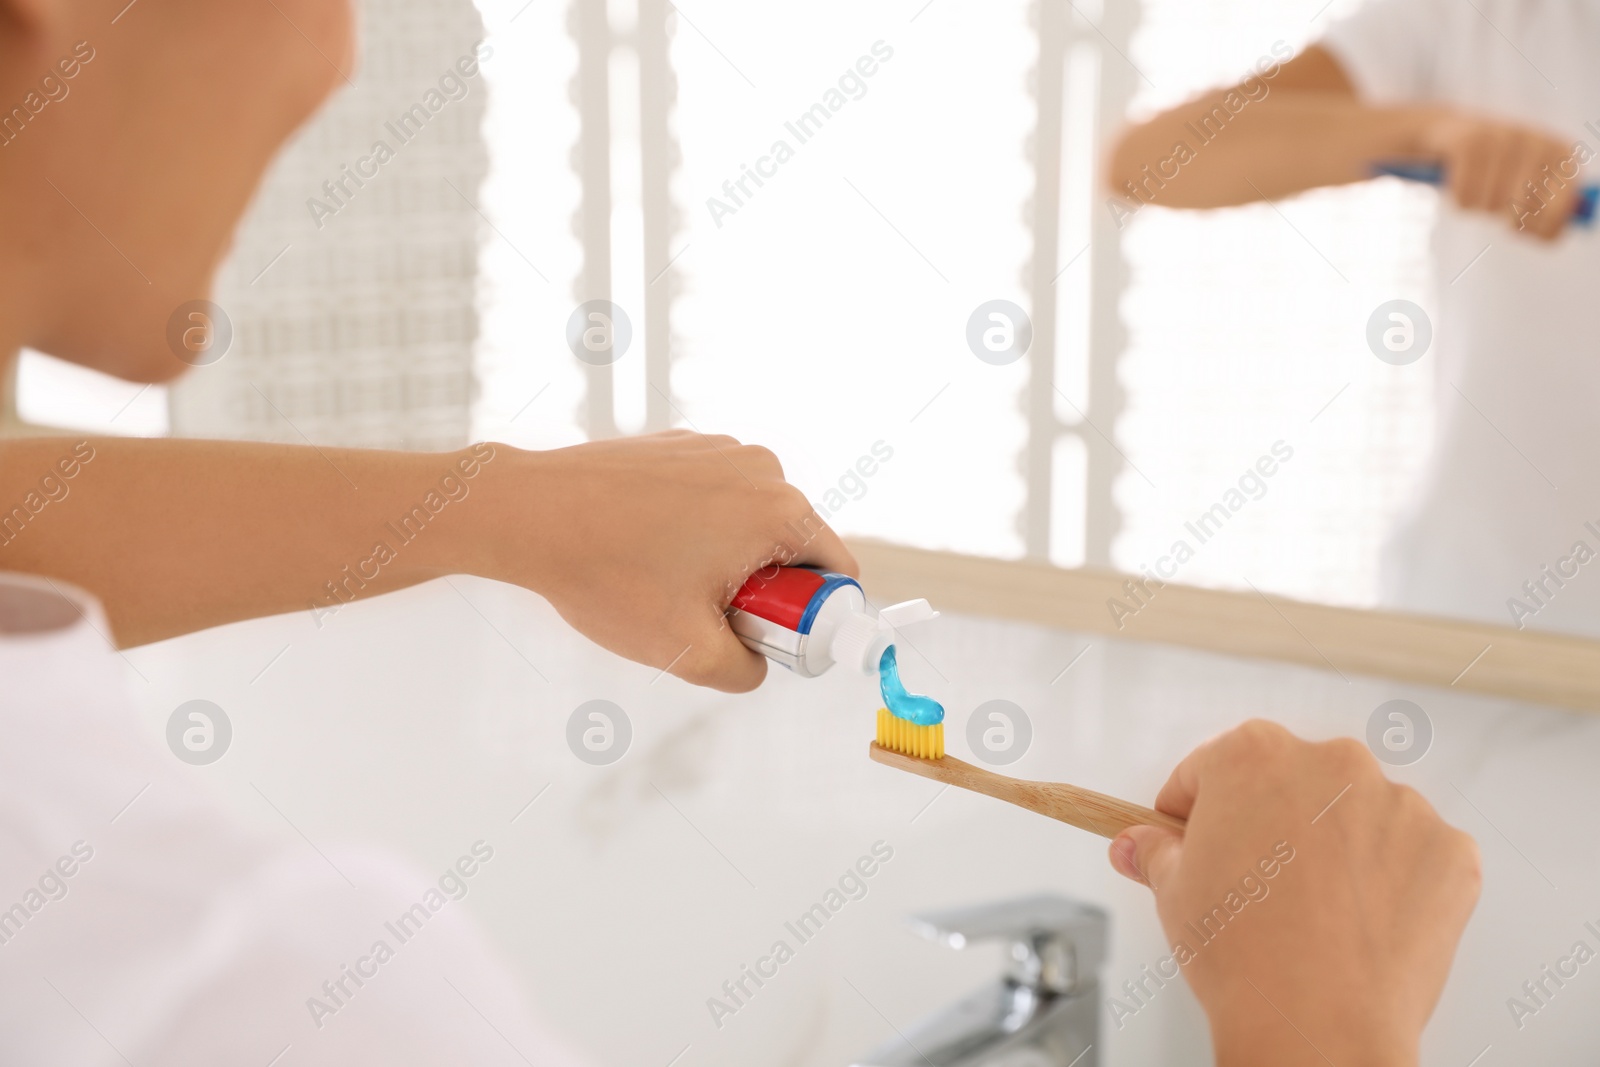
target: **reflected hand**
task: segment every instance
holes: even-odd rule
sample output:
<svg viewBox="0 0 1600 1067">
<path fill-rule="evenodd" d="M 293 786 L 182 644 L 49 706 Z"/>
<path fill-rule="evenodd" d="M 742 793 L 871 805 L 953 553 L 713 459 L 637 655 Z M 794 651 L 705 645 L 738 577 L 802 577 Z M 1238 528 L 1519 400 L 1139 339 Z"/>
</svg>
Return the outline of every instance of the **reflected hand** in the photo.
<svg viewBox="0 0 1600 1067">
<path fill-rule="evenodd" d="M 1481 879 L 1476 842 L 1447 825 L 1416 790 L 1389 782 L 1364 746 L 1350 738 L 1315 744 L 1296 738 L 1275 724 L 1254 720 L 1201 745 L 1178 765 L 1157 798 L 1156 808 L 1189 820 L 1185 835 L 1150 827 L 1132 827 L 1111 844 L 1111 860 L 1118 872 L 1152 887 L 1163 927 L 1186 978 L 1209 1015 L 1219 1067 L 1340 1063 L 1416 1065 L 1421 1032 L 1438 1001 L 1461 933 L 1478 897 Z"/>
<path fill-rule="evenodd" d="M 1555 239 L 1569 222 L 1581 191 L 1579 165 L 1589 154 L 1575 155 L 1575 146 L 1540 130 L 1454 109 L 1430 110 L 1419 134 L 1420 152 L 1440 160 L 1446 169 L 1449 196 L 1463 209 L 1484 211 L 1507 218 L 1514 229 L 1543 240 Z"/>
</svg>

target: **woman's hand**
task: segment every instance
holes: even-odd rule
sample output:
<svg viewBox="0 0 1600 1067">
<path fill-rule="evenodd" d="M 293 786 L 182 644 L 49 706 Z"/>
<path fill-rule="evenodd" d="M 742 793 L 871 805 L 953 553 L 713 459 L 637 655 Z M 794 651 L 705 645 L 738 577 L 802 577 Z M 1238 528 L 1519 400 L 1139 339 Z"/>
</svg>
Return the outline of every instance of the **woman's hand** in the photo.
<svg viewBox="0 0 1600 1067">
<path fill-rule="evenodd" d="M 481 529 L 489 555 L 482 573 L 531 588 L 547 598 L 570 624 L 601 645 L 631 659 L 659 667 L 694 683 L 734 692 L 754 689 L 765 676 L 766 660 L 741 645 L 724 618 L 729 602 L 751 573 L 771 564 L 805 563 L 856 575 L 855 560 L 802 494 L 784 480 L 780 463 L 770 451 L 722 436 L 674 431 L 653 435 L 596 442 L 543 453 L 520 453 L 497 445 L 501 458 L 484 467 L 481 487 L 492 528 Z"/>
<path fill-rule="evenodd" d="M 1477 846 L 1469 836 L 1446 825 L 1417 791 L 1388 781 L 1365 746 L 1348 738 L 1319 744 L 1302 741 L 1275 724 L 1253 720 L 1200 746 L 1178 765 L 1157 798 L 1156 808 L 1189 820 L 1184 836 L 1152 827 L 1132 827 L 1111 844 L 1111 860 L 1118 872 L 1152 887 L 1160 919 L 1186 978 L 1210 1017 L 1218 1067 L 1348 1064 L 1416 1065 L 1421 1032 L 1438 1000 L 1463 928 L 1477 900 L 1481 879 Z"/>
</svg>

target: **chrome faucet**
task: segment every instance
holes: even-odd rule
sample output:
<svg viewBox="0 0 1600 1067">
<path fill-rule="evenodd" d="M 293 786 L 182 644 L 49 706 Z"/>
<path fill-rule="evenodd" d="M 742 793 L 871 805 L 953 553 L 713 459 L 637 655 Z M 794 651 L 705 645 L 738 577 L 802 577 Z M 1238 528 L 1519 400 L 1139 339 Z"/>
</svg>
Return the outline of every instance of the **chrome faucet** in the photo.
<svg viewBox="0 0 1600 1067">
<path fill-rule="evenodd" d="M 1008 967 L 1004 975 L 922 1021 L 854 1063 L 853 1067 L 1097 1067 L 1099 1060 L 1099 970 L 1106 957 L 1109 921 L 1104 910 L 1055 895 L 1039 895 L 910 917 L 915 933 L 957 950 L 976 940 L 1009 940 Z"/>
</svg>

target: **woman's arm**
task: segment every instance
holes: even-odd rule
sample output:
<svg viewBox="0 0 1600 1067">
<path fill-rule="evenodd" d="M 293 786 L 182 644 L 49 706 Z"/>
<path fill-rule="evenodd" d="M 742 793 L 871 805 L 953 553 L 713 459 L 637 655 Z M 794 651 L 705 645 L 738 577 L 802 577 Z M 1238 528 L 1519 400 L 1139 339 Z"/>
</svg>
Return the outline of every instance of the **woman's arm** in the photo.
<svg viewBox="0 0 1600 1067">
<path fill-rule="evenodd" d="M 772 453 L 728 439 L 679 431 L 542 452 L 483 444 L 452 453 L 427 454 L 211 441 L 56 438 L 0 442 L 0 567 L 74 582 L 102 599 L 119 645 L 136 645 L 227 622 L 302 609 L 321 624 L 342 604 L 452 573 L 475 574 L 521 585 L 547 597 L 570 623 L 607 648 L 701 684 L 732 690 L 752 689 L 764 676 L 765 662 L 740 645 L 722 620 L 728 601 L 750 573 L 769 562 L 809 562 L 853 573 L 854 560 L 798 490 L 787 484 Z"/>
</svg>

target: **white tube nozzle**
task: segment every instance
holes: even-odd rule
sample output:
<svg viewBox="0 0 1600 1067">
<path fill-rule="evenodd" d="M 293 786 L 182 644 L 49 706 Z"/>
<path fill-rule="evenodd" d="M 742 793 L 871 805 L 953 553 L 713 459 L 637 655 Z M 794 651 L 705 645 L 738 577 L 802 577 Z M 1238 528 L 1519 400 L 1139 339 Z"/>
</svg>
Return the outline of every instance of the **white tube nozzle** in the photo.
<svg viewBox="0 0 1600 1067">
<path fill-rule="evenodd" d="M 938 617 L 924 598 L 886 607 L 875 618 L 862 612 L 852 612 L 839 620 L 832 639 L 830 651 L 833 660 L 851 670 L 869 674 L 877 673 L 884 651 L 895 641 L 895 631 L 898 627 Z"/>
</svg>

